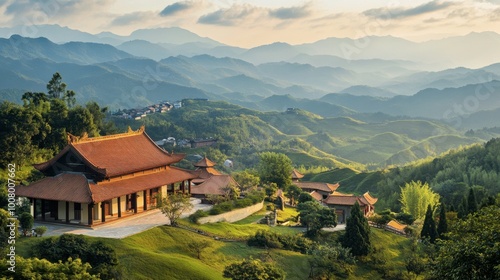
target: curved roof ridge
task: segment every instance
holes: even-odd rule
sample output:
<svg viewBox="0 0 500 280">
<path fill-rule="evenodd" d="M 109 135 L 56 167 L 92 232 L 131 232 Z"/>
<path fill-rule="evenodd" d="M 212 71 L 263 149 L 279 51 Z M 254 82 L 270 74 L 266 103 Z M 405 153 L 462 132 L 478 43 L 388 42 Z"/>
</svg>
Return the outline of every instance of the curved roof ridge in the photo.
<svg viewBox="0 0 500 280">
<path fill-rule="evenodd" d="M 84 133 L 84 135 L 80 137 L 72 135 L 68 132 L 68 144 L 80 144 L 84 143 L 101 141 L 113 139 L 126 137 L 138 135 L 145 134 L 145 126 L 141 126 L 138 130 L 133 130 L 129 127 L 127 132 L 115 134 L 100 136 L 92 137 L 88 137 L 88 133 Z"/>
</svg>

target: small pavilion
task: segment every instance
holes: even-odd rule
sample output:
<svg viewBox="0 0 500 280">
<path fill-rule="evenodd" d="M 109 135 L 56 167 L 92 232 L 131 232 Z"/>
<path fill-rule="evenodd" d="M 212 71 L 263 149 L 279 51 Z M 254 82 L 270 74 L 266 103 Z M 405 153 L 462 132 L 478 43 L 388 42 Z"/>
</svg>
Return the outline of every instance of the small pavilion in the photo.
<svg viewBox="0 0 500 280">
<path fill-rule="evenodd" d="M 223 174 L 214 168 L 216 163 L 205 157 L 198 162 L 193 164 L 196 168 L 194 172 L 193 172 L 197 177 L 190 181 L 192 182 L 191 191 L 192 196 L 203 199 L 207 197 L 207 195 L 225 195 L 225 188 L 231 185 L 238 186 L 240 185 L 229 175 Z"/>
</svg>

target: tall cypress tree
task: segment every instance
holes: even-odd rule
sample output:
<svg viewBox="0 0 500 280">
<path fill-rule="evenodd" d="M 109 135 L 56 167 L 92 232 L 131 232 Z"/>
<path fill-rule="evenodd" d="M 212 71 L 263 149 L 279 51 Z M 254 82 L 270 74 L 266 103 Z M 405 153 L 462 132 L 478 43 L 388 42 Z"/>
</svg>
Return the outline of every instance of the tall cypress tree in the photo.
<svg viewBox="0 0 500 280">
<path fill-rule="evenodd" d="M 468 205 L 467 212 L 468 214 L 477 212 L 478 208 L 478 207 L 474 190 L 475 189 L 471 188 L 470 187 L 469 192 L 467 199 L 467 207 Z"/>
<path fill-rule="evenodd" d="M 435 222 L 433 218 L 433 212 L 431 208 L 431 205 L 428 205 L 428 206 L 423 226 L 421 233 L 421 238 L 429 238 L 430 242 L 434 244 L 436 237 L 437 239 L 438 232 L 437 234 L 436 226 Z"/>
<path fill-rule="evenodd" d="M 367 255 L 369 252 L 371 247 L 370 236 L 370 230 L 367 219 L 364 216 L 357 201 L 352 208 L 350 217 L 346 220 L 346 229 L 344 234 L 341 238 L 341 242 L 342 246 L 347 248 L 351 248 L 351 252 L 354 256 L 358 256 Z"/>
<path fill-rule="evenodd" d="M 458 218 L 465 218 L 467 216 L 468 208 L 467 198 L 465 195 L 462 199 L 461 203 L 458 206 Z"/>
<path fill-rule="evenodd" d="M 437 228 L 438 237 L 442 239 L 443 239 L 443 234 L 447 232 L 448 230 L 448 228 L 446 216 L 446 207 L 444 203 L 441 203 L 439 218 L 439 220 Z"/>
</svg>

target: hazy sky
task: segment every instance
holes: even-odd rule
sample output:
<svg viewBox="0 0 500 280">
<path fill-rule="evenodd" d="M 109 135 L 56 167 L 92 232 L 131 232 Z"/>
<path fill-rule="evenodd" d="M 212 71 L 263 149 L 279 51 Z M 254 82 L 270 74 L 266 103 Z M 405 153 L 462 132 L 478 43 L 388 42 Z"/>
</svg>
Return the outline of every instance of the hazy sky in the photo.
<svg viewBox="0 0 500 280">
<path fill-rule="evenodd" d="M 313 0 L 309 1 L 289 0 L 270 0 L 240 1 L 220 0 L 216 1 L 200 0 L 174 1 L 142 0 L 0 0 L 0 27 L 35 24 L 56 24 L 92 33 L 109 31 L 122 35 L 127 35 L 135 29 L 178 26 L 227 44 L 248 47 L 279 41 L 295 44 L 314 41 L 328 37 L 348 37 L 355 38 L 371 35 L 381 36 L 386 35 L 401 37 L 415 41 L 423 41 L 473 32 L 492 31 L 500 33 L 500 0 L 431 1 L 411 0 L 382 1 L 376 0 Z"/>
</svg>

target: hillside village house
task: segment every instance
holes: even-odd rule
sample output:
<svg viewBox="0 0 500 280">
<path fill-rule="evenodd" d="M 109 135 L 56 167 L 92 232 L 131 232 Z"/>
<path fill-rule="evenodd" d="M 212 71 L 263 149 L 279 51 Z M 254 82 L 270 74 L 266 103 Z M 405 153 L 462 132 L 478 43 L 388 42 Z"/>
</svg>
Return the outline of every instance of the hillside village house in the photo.
<svg viewBox="0 0 500 280">
<path fill-rule="evenodd" d="M 28 198 L 31 203 L 31 213 L 37 220 L 79 224 L 91 226 L 149 210 L 156 206 L 158 195 L 164 195 L 177 191 L 189 193 L 191 182 L 197 176 L 190 171 L 171 166 L 183 159 L 185 155 L 169 153 L 157 146 L 145 132 L 143 127 L 136 131 L 129 129 L 127 133 L 92 138 L 69 136 L 67 145 L 62 151 L 49 161 L 33 166 L 38 170 L 42 172 L 46 177 L 27 186 L 17 186 L 15 195 Z"/>
<path fill-rule="evenodd" d="M 350 216 L 351 209 L 357 201 L 365 216 L 367 217 L 373 214 L 375 209 L 374 205 L 378 199 L 371 196 L 369 192 L 367 192 L 361 196 L 355 196 L 352 194 L 347 194 L 336 191 L 340 187 L 339 183 L 333 184 L 318 182 L 303 182 L 299 181 L 305 176 L 296 170 L 293 170 L 291 175 L 293 183 L 304 191 L 309 193 L 315 200 L 331 208 L 334 208 L 337 215 L 338 223 L 345 223 Z"/>
</svg>

